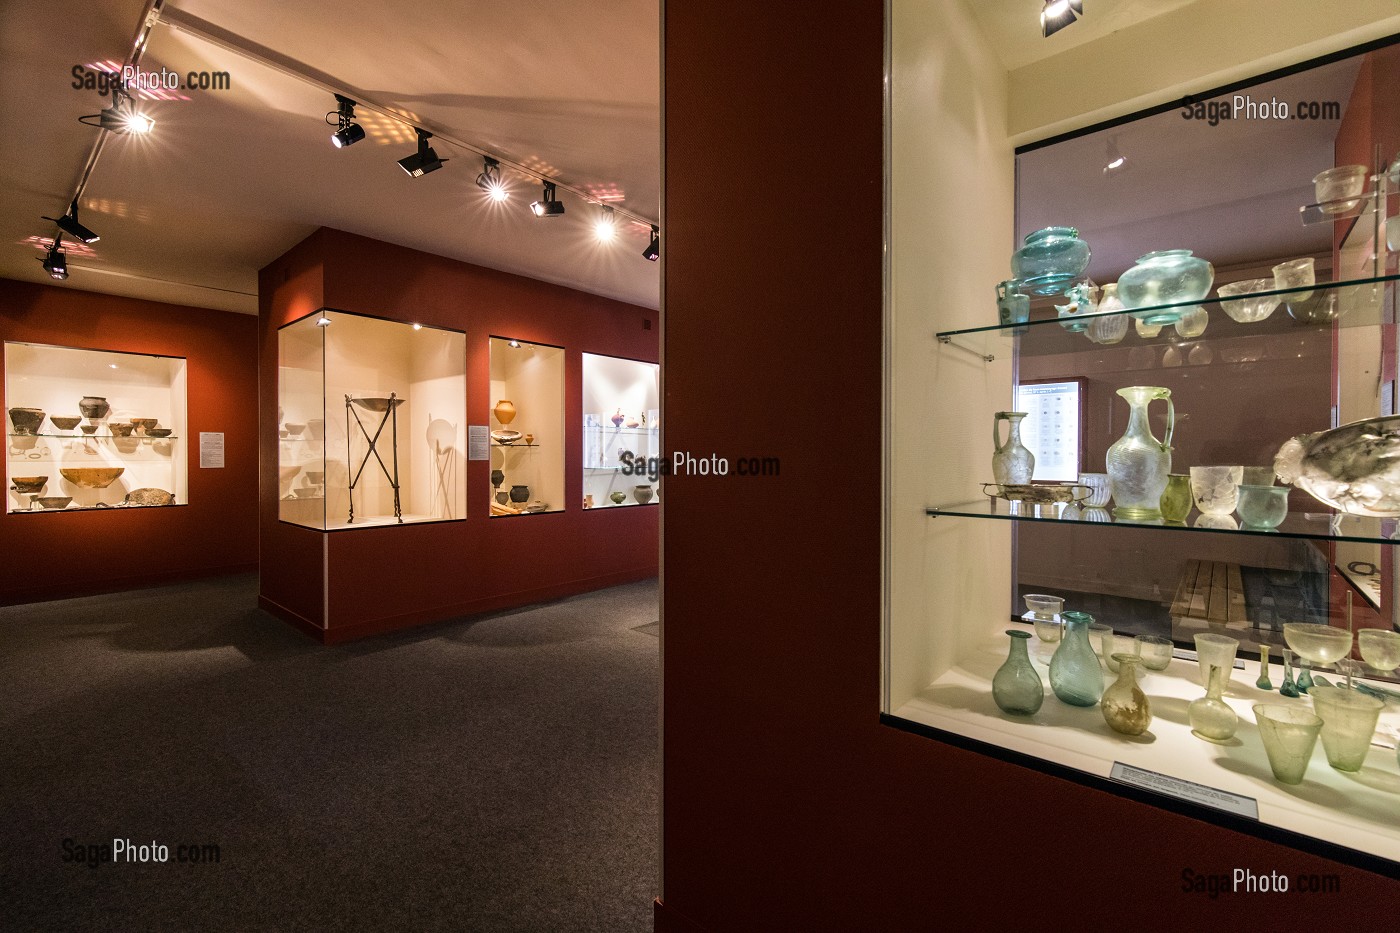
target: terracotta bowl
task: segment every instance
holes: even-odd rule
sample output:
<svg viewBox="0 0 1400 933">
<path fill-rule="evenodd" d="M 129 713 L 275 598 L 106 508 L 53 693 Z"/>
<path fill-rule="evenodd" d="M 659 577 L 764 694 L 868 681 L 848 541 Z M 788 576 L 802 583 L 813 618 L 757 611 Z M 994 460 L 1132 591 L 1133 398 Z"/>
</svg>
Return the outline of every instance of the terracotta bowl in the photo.
<svg viewBox="0 0 1400 933">
<path fill-rule="evenodd" d="M 174 504 L 175 498 L 174 494 L 162 489 L 151 487 L 144 487 L 129 492 L 125 498 L 125 504 L 132 506 L 162 506 Z"/>
<path fill-rule="evenodd" d="M 62 430 L 72 430 L 78 425 L 81 420 L 81 416 L 50 416 L 51 423 Z"/>
<path fill-rule="evenodd" d="M 60 472 L 65 479 L 79 487 L 96 489 L 105 488 L 124 473 L 124 467 L 94 467 L 92 468 L 61 468 Z"/>
<path fill-rule="evenodd" d="M 169 428 L 150 427 L 145 430 L 148 436 L 159 438 L 164 438 L 170 436 L 173 429 Z"/>
<path fill-rule="evenodd" d="M 97 424 L 84 424 L 79 427 L 83 434 L 88 435 L 94 434 L 97 428 Z"/>
<path fill-rule="evenodd" d="M 158 424 L 158 419 L 154 418 L 132 418 L 131 422 L 138 433 L 144 433 L 149 434 L 150 430 Z"/>
<path fill-rule="evenodd" d="M 72 497 L 41 497 L 37 501 L 44 509 L 49 510 L 64 509 L 72 502 Z"/>
<path fill-rule="evenodd" d="M 48 476 L 39 476 L 37 477 L 13 477 L 12 482 L 14 491 L 21 493 L 28 494 L 39 493 L 48 481 Z"/>
<path fill-rule="evenodd" d="M 133 423 L 119 422 L 109 422 L 108 424 L 111 434 L 115 437 L 130 437 L 135 426 Z"/>
<path fill-rule="evenodd" d="M 301 471 L 302 467 L 296 464 L 284 464 L 279 466 L 279 479 L 284 483 L 289 482 L 297 476 Z"/>
<path fill-rule="evenodd" d="M 293 436 L 298 436 L 302 434 L 306 427 L 305 423 L 286 423 L 285 427 L 288 433 Z"/>
<path fill-rule="evenodd" d="M 320 495 L 322 490 L 321 486 L 299 486 L 294 489 L 295 495 L 299 498 L 308 498 Z"/>
<path fill-rule="evenodd" d="M 45 412 L 40 408 L 9 408 L 9 415 L 16 435 L 33 435 L 37 433 L 45 417 Z"/>
<path fill-rule="evenodd" d="M 322 484 L 324 479 L 324 471 L 313 471 L 307 470 L 305 474 L 310 483 L 318 486 Z"/>
</svg>

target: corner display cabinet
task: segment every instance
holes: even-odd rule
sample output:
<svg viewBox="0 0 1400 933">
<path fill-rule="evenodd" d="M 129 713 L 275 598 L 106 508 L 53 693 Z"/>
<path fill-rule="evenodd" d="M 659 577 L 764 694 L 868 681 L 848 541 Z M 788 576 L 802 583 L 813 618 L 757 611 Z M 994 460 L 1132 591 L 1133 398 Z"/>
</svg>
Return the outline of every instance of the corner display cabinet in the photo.
<svg viewBox="0 0 1400 933">
<path fill-rule="evenodd" d="M 42 514 L 80 510 L 181 505 L 187 503 L 186 361 L 181 358 L 11 342 L 5 344 L 8 512 L 16 514 Z"/>
<path fill-rule="evenodd" d="M 1400 249 L 1400 144 L 1356 112 L 1322 124 L 1194 126 L 1175 109 L 987 158 L 989 178 L 982 193 L 1014 208 L 1015 238 L 920 216 L 901 193 L 916 190 L 934 168 L 921 164 L 917 95 L 899 92 L 900 44 L 896 39 L 891 130 L 886 452 L 887 520 L 884 698 L 886 724 L 1393 875 L 1400 865 L 1400 639 L 1397 561 L 1400 514 L 1396 249 Z M 1374 105 L 1349 95 L 1360 69 L 1390 67 L 1398 57 L 1367 52 L 1256 84 L 1251 94 L 1305 99 L 1309 88 L 1355 108 Z M 941 248 L 967 256 L 970 282 L 934 282 L 922 257 Z M 1187 248 L 1214 268 L 1179 254 L 1147 259 L 1146 253 Z M 1119 151 L 1132 169 L 1117 176 L 1110 166 Z"/>
</svg>

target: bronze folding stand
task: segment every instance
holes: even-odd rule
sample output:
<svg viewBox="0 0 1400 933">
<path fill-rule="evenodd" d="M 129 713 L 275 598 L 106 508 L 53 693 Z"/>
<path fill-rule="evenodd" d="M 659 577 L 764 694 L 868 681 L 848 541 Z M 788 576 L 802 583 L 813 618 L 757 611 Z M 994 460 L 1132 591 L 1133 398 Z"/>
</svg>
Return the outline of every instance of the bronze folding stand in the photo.
<svg viewBox="0 0 1400 933">
<path fill-rule="evenodd" d="M 345 395 L 346 411 L 347 467 L 351 462 L 349 422 L 352 416 L 369 446 L 349 484 L 349 512 L 347 522 L 352 524 L 354 520 L 354 491 L 371 455 L 377 461 L 393 490 L 394 512 L 397 522 L 402 523 L 397 453 L 397 407 L 405 401 L 392 392 L 388 398 L 355 398 Z M 393 469 L 392 474 L 375 448 L 386 424 L 391 425 L 392 456 Z M 355 408 L 357 406 L 373 413 L 383 413 L 373 437 L 368 433 Z"/>
</svg>

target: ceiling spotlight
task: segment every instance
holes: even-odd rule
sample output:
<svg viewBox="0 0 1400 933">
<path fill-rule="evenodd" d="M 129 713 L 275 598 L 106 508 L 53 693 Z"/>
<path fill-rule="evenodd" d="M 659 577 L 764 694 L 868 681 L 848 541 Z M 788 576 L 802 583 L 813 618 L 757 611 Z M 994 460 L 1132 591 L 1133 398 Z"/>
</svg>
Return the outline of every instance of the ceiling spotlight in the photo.
<svg viewBox="0 0 1400 933">
<path fill-rule="evenodd" d="M 332 322 L 327 315 L 323 312 L 315 323 L 319 327 L 324 327 L 329 326 Z"/>
<path fill-rule="evenodd" d="M 1040 19 L 1043 36 L 1048 37 L 1063 28 L 1075 22 L 1078 15 L 1083 16 L 1083 0 L 1045 0 L 1044 7 L 1040 15 Z"/>
<path fill-rule="evenodd" d="M 1103 174 L 1110 175 L 1125 170 L 1128 166 L 1126 157 L 1121 152 L 1116 141 L 1116 137 L 1112 137 L 1107 144 Z"/>
<path fill-rule="evenodd" d="M 659 258 L 659 228 L 655 225 L 651 225 L 651 236 L 649 244 L 642 253 L 642 256 L 649 261 L 657 261 Z"/>
<path fill-rule="evenodd" d="M 594 233 L 599 242 L 605 243 L 610 242 L 615 238 L 617 231 L 612 207 L 604 205 L 601 209 L 599 215 L 594 222 Z"/>
<path fill-rule="evenodd" d="M 509 192 L 501 179 L 499 163 L 496 159 L 486 156 L 484 160 L 484 167 L 482 172 L 477 176 L 476 183 L 487 195 L 491 200 L 499 202 L 504 201 L 509 197 Z"/>
<path fill-rule="evenodd" d="M 550 217 L 563 215 L 566 211 L 563 203 L 556 200 L 556 187 L 553 182 L 544 181 L 541 200 L 530 203 L 530 208 L 536 217 Z"/>
<path fill-rule="evenodd" d="M 151 117 L 136 110 L 130 98 L 114 88 L 113 93 L 114 98 L 112 106 L 102 110 L 99 114 L 80 116 L 78 121 L 107 131 L 124 134 L 130 133 L 143 134 L 150 133 L 154 126 L 154 121 Z"/>
<path fill-rule="evenodd" d="M 511 348 L 518 349 L 522 346 L 519 341 L 515 339 L 508 340 L 508 346 Z"/>
<path fill-rule="evenodd" d="M 94 243 L 100 239 L 99 235 L 80 223 L 77 216 L 78 209 L 76 199 L 72 203 L 68 212 L 62 218 L 54 218 L 43 215 L 42 219 L 53 221 L 65 232 L 75 239 L 86 244 Z"/>
<path fill-rule="evenodd" d="M 338 148 L 344 148 L 364 139 L 366 134 L 362 127 L 353 121 L 356 102 L 337 93 L 338 110 L 327 113 L 327 124 L 331 123 L 334 116 L 337 129 L 331 136 L 332 144 Z"/>
<path fill-rule="evenodd" d="M 61 250 L 61 233 L 54 240 L 53 244 L 48 250 L 45 257 L 40 260 L 45 271 L 55 280 L 65 280 L 68 276 L 65 254 Z"/>
<path fill-rule="evenodd" d="M 422 324 L 416 322 L 412 324 L 412 329 L 415 331 L 420 331 L 422 328 Z"/>
<path fill-rule="evenodd" d="M 440 159 L 432 148 L 427 144 L 427 140 L 432 137 L 431 133 L 415 128 L 417 136 L 417 152 L 397 162 L 410 177 L 419 177 L 441 168 L 446 159 Z"/>
</svg>

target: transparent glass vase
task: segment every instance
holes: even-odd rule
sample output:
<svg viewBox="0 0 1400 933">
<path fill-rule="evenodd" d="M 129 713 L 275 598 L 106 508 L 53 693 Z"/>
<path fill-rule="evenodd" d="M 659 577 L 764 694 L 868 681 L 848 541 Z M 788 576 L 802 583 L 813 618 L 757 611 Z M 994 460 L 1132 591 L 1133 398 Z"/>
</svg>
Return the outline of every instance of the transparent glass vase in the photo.
<svg viewBox="0 0 1400 933">
<path fill-rule="evenodd" d="M 1049 673 L 1052 690 L 1060 701 L 1074 706 L 1091 707 L 1098 703 L 1104 692 L 1103 672 L 1089 639 L 1089 627 L 1094 621 L 1093 616 L 1083 611 L 1071 611 L 1061 612 L 1064 628 L 1061 640 L 1051 660 Z"/>
<path fill-rule="evenodd" d="M 1032 715 L 1040 709 L 1044 698 L 1044 688 L 1039 676 L 1031 664 L 1027 648 L 1029 633 L 1019 630 L 1007 630 L 1006 634 L 1010 637 L 1010 646 L 1007 659 L 995 674 L 992 683 L 993 698 L 999 708 L 1006 713 L 1016 715 Z"/>
</svg>

